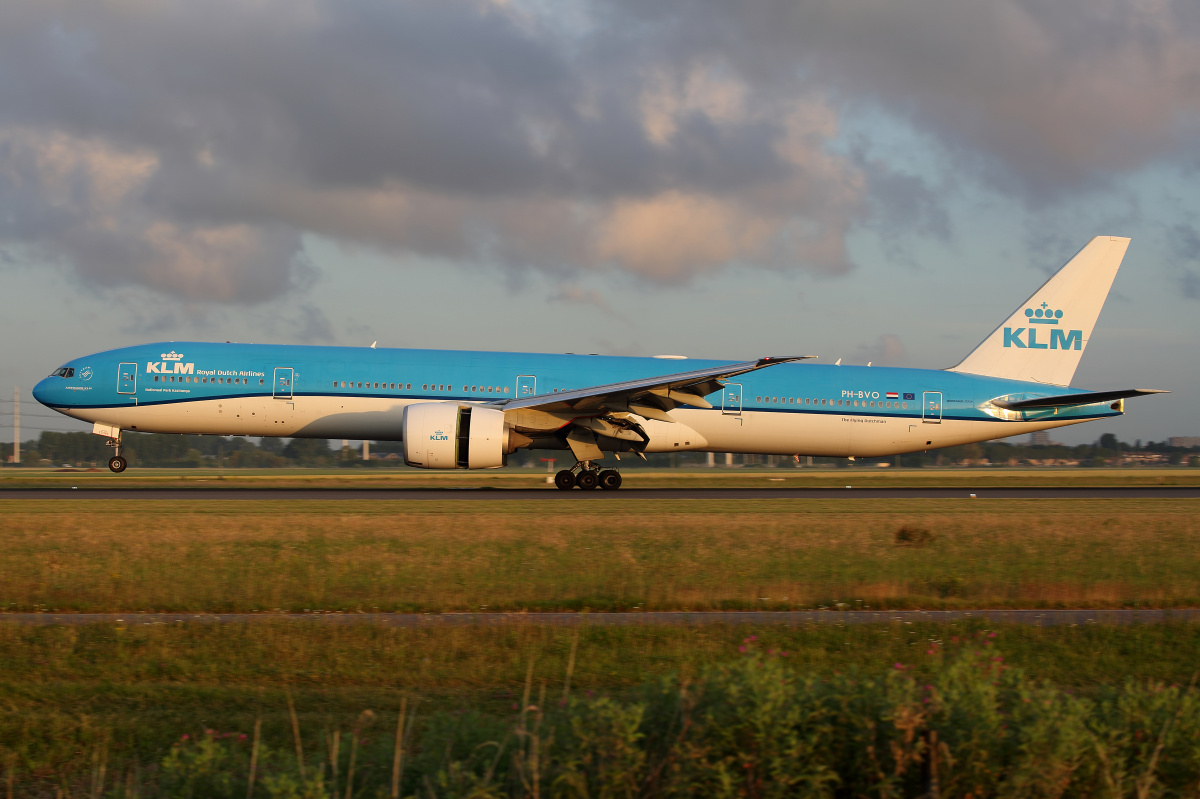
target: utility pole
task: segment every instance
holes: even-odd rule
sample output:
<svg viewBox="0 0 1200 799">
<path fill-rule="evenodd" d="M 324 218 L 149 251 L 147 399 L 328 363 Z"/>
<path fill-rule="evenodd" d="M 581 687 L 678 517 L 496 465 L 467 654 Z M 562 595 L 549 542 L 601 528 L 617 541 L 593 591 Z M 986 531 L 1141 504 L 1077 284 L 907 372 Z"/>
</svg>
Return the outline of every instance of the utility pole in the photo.
<svg viewBox="0 0 1200 799">
<path fill-rule="evenodd" d="M 13 461 L 14 465 L 20 465 L 20 391 L 19 387 L 14 387 L 14 414 L 13 421 L 14 430 Z"/>
</svg>

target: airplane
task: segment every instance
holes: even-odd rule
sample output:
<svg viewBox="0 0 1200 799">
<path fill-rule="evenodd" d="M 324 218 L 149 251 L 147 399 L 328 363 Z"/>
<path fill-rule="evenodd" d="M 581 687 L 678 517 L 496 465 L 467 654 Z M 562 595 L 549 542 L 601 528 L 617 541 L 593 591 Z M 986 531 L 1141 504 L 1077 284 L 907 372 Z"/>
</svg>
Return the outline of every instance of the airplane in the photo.
<svg viewBox="0 0 1200 799">
<path fill-rule="evenodd" d="M 600 463 L 608 456 L 687 451 L 840 457 L 879 457 L 989 440 L 1122 415 L 1126 398 L 1164 392 L 1152 389 L 1088 390 L 1069 387 L 1130 240 L 1100 235 L 1082 249 L 957 365 L 939 370 L 810 363 L 815 356 L 773 356 L 738 362 L 686 359 L 682 356 L 622 357 L 594 355 L 245 344 L 236 343 L 166 342 L 115 349 L 71 360 L 38 383 L 32 394 L 42 405 L 93 425 L 115 450 L 108 467 L 119 474 L 128 466 L 120 451 L 123 431 L 402 441 L 406 465 L 427 469 L 490 469 L 504 466 L 509 455 L 521 449 L 570 451 L 577 464 L 554 475 L 558 489 L 619 489 L 621 472 Z"/>
</svg>

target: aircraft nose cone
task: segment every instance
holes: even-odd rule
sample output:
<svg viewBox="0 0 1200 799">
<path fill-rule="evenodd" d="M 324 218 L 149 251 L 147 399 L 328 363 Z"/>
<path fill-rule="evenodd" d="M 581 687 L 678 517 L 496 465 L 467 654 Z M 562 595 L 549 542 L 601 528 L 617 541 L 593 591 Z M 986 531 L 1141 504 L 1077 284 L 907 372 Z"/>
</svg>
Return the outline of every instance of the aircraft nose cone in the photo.
<svg viewBox="0 0 1200 799">
<path fill-rule="evenodd" d="M 50 388 L 51 378 L 44 378 L 36 384 L 32 390 L 32 393 L 35 400 L 44 405 L 49 406 L 52 404 L 52 392 Z"/>
</svg>

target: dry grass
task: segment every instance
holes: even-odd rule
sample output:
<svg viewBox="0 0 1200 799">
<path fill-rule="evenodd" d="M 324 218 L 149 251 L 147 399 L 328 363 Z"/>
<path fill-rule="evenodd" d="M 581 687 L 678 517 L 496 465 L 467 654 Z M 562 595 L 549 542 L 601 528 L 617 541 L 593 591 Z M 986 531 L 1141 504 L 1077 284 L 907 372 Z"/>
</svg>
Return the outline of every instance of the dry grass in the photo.
<svg viewBox="0 0 1200 799">
<path fill-rule="evenodd" d="M 481 502 L 110 502 L 65 505 L 39 501 L 0 502 L 0 606 L 10 610 L 107 611 L 382 611 L 802 608 L 842 603 L 855 607 L 908 607 L 1185 605 L 1200 602 L 1200 500 L 928 500 L 639 502 L 630 500 L 572 513 L 545 513 L 545 503 Z M 901 527 L 929 530 L 931 538 L 918 547 L 896 545 Z"/>
</svg>

